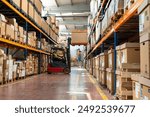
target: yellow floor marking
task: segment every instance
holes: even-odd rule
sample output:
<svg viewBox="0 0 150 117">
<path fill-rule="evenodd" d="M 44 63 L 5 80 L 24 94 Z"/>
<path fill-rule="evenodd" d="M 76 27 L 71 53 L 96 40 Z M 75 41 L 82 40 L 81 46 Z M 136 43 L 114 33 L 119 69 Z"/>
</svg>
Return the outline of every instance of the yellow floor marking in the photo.
<svg viewBox="0 0 150 117">
<path fill-rule="evenodd" d="M 93 78 L 92 76 L 89 76 L 90 81 L 94 84 L 98 92 L 99 93 L 103 100 L 108 100 L 108 98 L 105 94 L 100 88 L 97 83 Z"/>
</svg>

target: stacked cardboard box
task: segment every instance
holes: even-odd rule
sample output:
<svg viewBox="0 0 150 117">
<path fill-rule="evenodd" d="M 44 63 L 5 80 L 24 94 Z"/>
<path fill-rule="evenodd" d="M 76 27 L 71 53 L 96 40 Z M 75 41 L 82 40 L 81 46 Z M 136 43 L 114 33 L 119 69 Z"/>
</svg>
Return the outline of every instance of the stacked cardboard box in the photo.
<svg viewBox="0 0 150 117">
<path fill-rule="evenodd" d="M 16 78 L 21 78 L 26 76 L 25 67 L 25 61 L 15 61 L 14 63 L 17 67 Z"/>
<path fill-rule="evenodd" d="M 106 77 L 107 81 L 107 87 L 111 94 L 114 94 L 114 50 L 112 49 L 108 51 L 108 68 L 106 69 L 107 73 Z"/>
<path fill-rule="evenodd" d="M 93 60 L 93 76 L 96 77 L 96 57 L 92 58 Z"/>
<path fill-rule="evenodd" d="M 27 59 L 25 63 L 26 69 L 26 73 L 27 77 L 29 75 L 37 74 L 38 70 L 38 58 L 37 57 L 32 55 L 33 54 L 29 54 L 29 57 L 28 55 Z"/>
<path fill-rule="evenodd" d="M 13 40 L 18 41 L 18 23 L 17 23 L 15 18 L 6 18 L 7 20 L 6 31 L 6 35 L 7 35 Z"/>
<path fill-rule="evenodd" d="M 7 21 L 4 15 L 0 14 L 0 36 L 5 36 L 6 34 L 6 25 Z"/>
<path fill-rule="evenodd" d="M 117 78 L 117 89 L 116 93 L 118 98 L 121 99 L 132 99 L 132 84 L 131 75 L 134 73 L 140 72 L 140 50 L 139 43 L 126 43 L 118 47 L 120 48 L 119 52 L 120 51 L 117 58 L 117 68 L 116 72 Z"/>
<path fill-rule="evenodd" d="M 99 66 L 100 62 L 100 56 L 99 55 L 94 59 L 96 59 L 95 62 L 96 60 L 95 65 L 96 77 L 96 78 L 99 83 L 99 72 L 100 64 Z"/>
<path fill-rule="evenodd" d="M 100 83 L 104 86 L 106 86 L 106 68 L 108 68 L 108 53 L 106 52 L 102 53 L 100 55 Z"/>
<path fill-rule="evenodd" d="M 3 67 L 4 55 L 5 57 L 4 51 L 0 49 L 0 82 L 3 82 Z"/>
<path fill-rule="evenodd" d="M 28 0 L 21 0 L 20 2 L 21 6 L 20 4 L 22 11 L 26 14 L 28 14 Z"/>
<path fill-rule="evenodd" d="M 19 26 L 18 27 L 18 32 L 19 30 L 18 35 L 18 39 L 20 43 L 24 43 L 25 45 L 26 41 L 26 31 L 24 31 L 23 27 Z"/>
<path fill-rule="evenodd" d="M 37 42 L 36 32 L 32 31 L 33 32 L 28 32 L 28 45 L 33 46 L 31 47 L 36 47 L 36 40 Z"/>
<path fill-rule="evenodd" d="M 40 14 L 41 16 L 42 12 L 42 4 L 41 0 L 31 0 L 34 1 L 35 6 L 37 10 Z"/>
<path fill-rule="evenodd" d="M 41 64 L 42 62 L 41 67 L 41 72 L 46 72 L 47 71 L 48 61 L 48 57 L 46 55 L 42 55 L 42 57 L 41 62 L 42 60 Z"/>
<path fill-rule="evenodd" d="M 148 18 L 149 18 L 150 14 L 150 1 L 148 0 L 144 0 L 143 4 L 142 4 L 138 10 L 138 12 L 140 15 L 140 22 L 139 26 L 140 36 L 140 74 L 134 74 L 132 75 L 133 89 L 133 99 L 136 100 L 150 100 L 150 29 L 150 22 Z"/>
</svg>

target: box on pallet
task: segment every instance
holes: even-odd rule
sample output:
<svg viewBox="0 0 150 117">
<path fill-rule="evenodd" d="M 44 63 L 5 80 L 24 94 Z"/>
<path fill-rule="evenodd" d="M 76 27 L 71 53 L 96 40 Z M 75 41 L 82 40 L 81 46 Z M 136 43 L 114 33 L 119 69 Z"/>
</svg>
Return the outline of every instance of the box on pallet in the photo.
<svg viewBox="0 0 150 117">
<path fill-rule="evenodd" d="M 106 83 L 107 87 L 111 94 L 114 94 L 114 70 L 113 72 L 112 68 L 107 68 L 106 71 Z"/>
<path fill-rule="evenodd" d="M 97 21 L 96 28 L 96 41 L 98 41 L 100 37 L 101 33 L 101 22 Z"/>
<path fill-rule="evenodd" d="M 131 99 L 133 98 L 132 93 L 132 82 L 131 78 L 126 77 L 122 75 L 123 76 L 117 75 L 116 88 L 117 88 L 116 93 L 118 98 L 122 100 L 126 100 Z"/>
<path fill-rule="evenodd" d="M 22 0 L 20 1 L 21 5 L 21 9 L 22 9 L 24 13 L 28 14 L 28 0 Z"/>
<path fill-rule="evenodd" d="M 107 52 L 103 52 L 105 53 L 101 53 L 100 56 L 100 68 L 104 69 L 108 67 L 108 56 Z"/>
<path fill-rule="evenodd" d="M 108 10 L 106 10 L 105 15 L 102 21 L 102 34 L 103 36 L 105 32 L 108 27 Z"/>
<path fill-rule="evenodd" d="M 38 11 L 34 11 L 34 18 L 37 25 L 41 27 L 42 25 L 42 20 L 41 16 L 36 12 Z"/>
<path fill-rule="evenodd" d="M 34 2 L 35 6 L 40 14 L 41 16 L 42 12 L 42 4 L 41 0 L 34 0 Z"/>
<path fill-rule="evenodd" d="M 141 53 L 140 57 L 141 73 L 144 77 L 150 78 L 150 33 L 145 33 L 144 35 L 140 37 L 140 55 Z"/>
<path fill-rule="evenodd" d="M 108 14 L 108 18 L 107 22 L 109 23 L 107 23 L 109 27 L 112 23 L 112 21 L 111 20 L 115 13 L 115 7 L 116 3 L 115 5 L 115 0 L 112 0 L 110 3 L 109 7 L 108 8 L 108 12 L 107 10 Z"/>
<path fill-rule="evenodd" d="M 28 14 L 33 20 L 34 18 L 34 12 L 35 10 L 32 4 L 29 2 L 28 5 Z"/>
<path fill-rule="evenodd" d="M 17 4 L 18 8 L 20 8 L 21 2 L 21 0 L 12 0 L 15 4 L 16 6 Z"/>
<path fill-rule="evenodd" d="M 140 48 L 139 43 L 127 43 L 123 44 L 119 46 L 117 46 L 116 50 L 117 48 L 117 69 L 121 69 L 122 68 L 122 64 L 125 63 L 140 63 Z"/>
<path fill-rule="evenodd" d="M 139 101 L 139 99 L 146 100 L 150 100 L 150 80 L 144 77 L 140 74 L 133 74 L 132 77 L 133 83 L 137 85 L 134 87 L 133 87 L 135 91 L 133 94 L 134 98 L 134 99 L 138 99 Z"/>
<path fill-rule="evenodd" d="M 110 68 L 114 68 L 114 50 L 112 49 L 108 51 L 108 67 Z"/>
<path fill-rule="evenodd" d="M 150 13 L 150 5 L 147 7 L 140 13 L 139 18 L 139 26 L 140 36 L 141 36 L 148 32 L 150 33 L 150 23 L 149 19 Z"/>
</svg>

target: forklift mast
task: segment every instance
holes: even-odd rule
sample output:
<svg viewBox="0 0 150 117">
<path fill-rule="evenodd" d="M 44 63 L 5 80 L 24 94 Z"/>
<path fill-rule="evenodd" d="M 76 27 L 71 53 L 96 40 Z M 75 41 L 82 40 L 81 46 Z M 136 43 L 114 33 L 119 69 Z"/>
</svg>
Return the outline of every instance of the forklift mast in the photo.
<svg viewBox="0 0 150 117">
<path fill-rule="evenodd" d="M 68 41 L 67 54 L 68 67 L 71 72 L 71 58 L 70 55 L 71 57 L 70 52 L 70 48 L 71 42 L 71 38 L 69 36 Z"/>
</svg>

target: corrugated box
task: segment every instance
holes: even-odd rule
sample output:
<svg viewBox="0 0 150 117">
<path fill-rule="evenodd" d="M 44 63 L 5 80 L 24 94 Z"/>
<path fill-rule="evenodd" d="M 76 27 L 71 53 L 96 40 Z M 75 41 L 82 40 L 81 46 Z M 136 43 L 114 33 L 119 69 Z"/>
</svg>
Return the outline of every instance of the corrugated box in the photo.
<svg viewBox="0 0 150 117">
<path fill-rule="evenodd" d="M 143 100 L 150 100 L 150 87 L 143 85 L 142 90 L 143 96 Z"/>
<path fill-rule="evenodd" d="M 150 6 L 149 6 L 140 14 L 139 19 L 139 26 L 140 36 L 141 36 L 146 33 L 149 32 L 150 34 L 150 20 L 149 22 L 150 14 Z"/>
<path fill-rule="evenodd" d="M 110 68 L 114 68 L 114 50 L 112 49 L 108 51 L 108 67 Z"/>
<path fill-rule="evenodd" d="M 108 53 L 106 52 L 102 53 L 100 55 L 100 68 L 107 68 L 108 66 Z"/>
<path fill-rule="evenodd" d="M 150 4 L 150 0 L 145 0 L 141 3 L 143 4 L 139 6 L 141 7 L 138 8 L 138 14 L 139 14 Z"/>
<path fill-rule="evenodd" d="M 54 16 L 50 16 L 51 18 L 51 23 L 55 24 L 56 22 L 56 17 Z"/>
<path fill-rule="evenodd" d="M 144 34 L 142 37 L 141 35 L 140 42 L 141 42 L 140 47 L 140 55 L 141 53 L 140 57 L 141 61 L 140 62 L 141 70 L 141 74 L 146 77 L 149 78 L 150 78 L 150 34 L 148 33 Z"/>
<path fill-rule="evenodd" d="M 22 0 L 12 0 L 20 9 L 21 2 L 20 1 Z"/>
<path fill-rule="evenodd" d="M 106 71 L 107 71 L 106 75 L 107 73 L 106 77 L 106 81 L 107 87 L 112 95 L 113 93 L 114 95 L 114 72 L 111 68 L 107 68 Z"/>
<path fill-rule="evenodd" d="M 116 47 L 117 56 L 117 60 L 115 61 L 117 61 L 116 65 L 117 69 L 120 69 L 121 67 L 121 47 L 119 46 Z"/>
<path fill-rule="evenodd" d="M 142 89 L 142 84 L 139 83 L 141 76 L 140 74 L 134 74 L 132 76 L 131 74 L 132 84 L 133 89 L 132 87 L 133 91 L 133 100 L 140 100 L 142 96 L 142 92 L 141 87 Z"/>
<path fill-rule="evenodd" d="M 42 14 L 42 4 L 41 0 L 34 0 L 34 2 L 35 6 L 40 14 Z"/>
<path fill-rule="evenodd" d="M 138 43 L 126 43 L 122 45 L 121 46 L 121 64 L 124 63 L 140 63 L 140 44 Z"/>
<path fill-rule="evenodd" d="M 102 21 L 102 36 L 108 27 L 108 9 L 105 13 L 105 15 Z"/>
<path fill-rule="evenodd" d="M 100 37 L 101 33 L 101 22 L 97 21 L 96 28 L 96 41 L 98 41 Z"/>
<path fill-rule="evenodd" d="M 33 6 L 29 1 L 28 6 L 28 14 L 33 20 L 34 18 L 34 7 Z"/>
<path fill-rule="evenodd" d="M 115 4 L 116 6 L 115 1 L 116 0 L 112 0 L 108 8 L 108 21 L 107 19 L 108 23 L 108 26 L 111 26 L 109 25 L 113 22 L 111 22 L 111 18 L 114 16 L 115 12 Z"/>
<path fill-rule="evenodd" d="M 9 38 L 14 39 L 15 37 L 15 33 L 14 26 L 12 25 L 7 24 L 6 27 L 6 34 L 8 37 Z"/>
<path fill-rule="evenodd" d="M 23 11 L 24 12 L 27 14 L 28 14 L 28 0 L 21 0 L 21 8 Z"/>
</svg>

